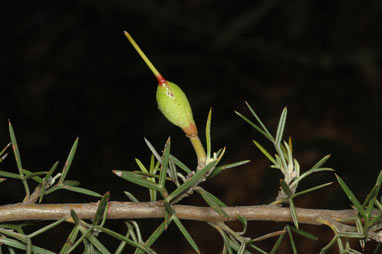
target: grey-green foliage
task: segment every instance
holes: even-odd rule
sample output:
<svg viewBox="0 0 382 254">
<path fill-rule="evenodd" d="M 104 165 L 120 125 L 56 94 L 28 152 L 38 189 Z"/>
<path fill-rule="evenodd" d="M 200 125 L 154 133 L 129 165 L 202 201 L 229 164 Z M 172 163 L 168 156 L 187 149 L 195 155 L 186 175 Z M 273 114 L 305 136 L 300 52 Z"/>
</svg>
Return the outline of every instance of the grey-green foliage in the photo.
<svg viewBox="0 0 382 254">
<path fill-rule="evenodd" d="M 195 252 L 200 253 L 199 247 L 176 213 L 174 206 L 185 198 L 195 193 L 201 196 L 207 205 L 214 209 L 223 218 L 230 217 L 224 210 L 226 206 L 218 197 L 201 186 L 203 182 L 211 180 L 227 169 L 234 168 L 249 162 L 248 160 L 219 165 L 225 151 L 225 147 L 212 154 L 211 137 L 211 109 L 207 117 L 206 131 L 207 163 L 203 168 L 194 171 L 171 153 L 171 140 L 167 140 L 162 153 L 158 152 L 146 138 L 145 141 L 152 154 L 147 165 L 139 159 L 135 159 L 138 171 L 113 170 L 116 175 L 147 190 L 149 201 L 163 200 L 165 215 L 162 222 L 147 239 L 143 239 L 140 228 L 136 221 L 125 220 L 126 232 L 118 233 L 106 227 L 109 193 L 102 196 L 93 191 L 79 187 L 80 182 L 67 179 L 78 144 L 78 137 L 70 150 L 61 172 L 55 174 L 59 164 L 57 161 L 46 171 L 32 172 L 24 168 L 12 125 L 8 123 L 11 141 L 0 153 L 0 163 L 7 157 L 6 151 L 11 145 L 16 161 L 18 173 L 0 171 L 0 183 L 8 178 L 20 180 L 23 184 L 25 192 L 24 202 L 42 202 L 45 196 L 61 189 L 77 192 L 88 196 L 101 197 L 95 217 L 91 222 L 80 219 L 73 209 L 70 217 L 55 221 L 28 234 L 24 230 L 31 224 L 0 224 L 0 253 L 5 250 L 12 254 L 21 249 L 27 253 L 54 253 L 33 244 L 33 238 L 46 233 L 51 229 L 63 223 L 71 223 L 72 229 L 59 253 L 77 253 L 81 250 L 85 253 L 123 253 L 128 245 L 133 247 L 136 254 L 156 253 L 152 246 L 172 223 L 176 226 Z M 266 127 L 251 106 L 247 104 L 248 108 L 257 123 L 255 123 L 241 113 L 235 112 L 274 145 L 274 151 L 268 151 L 257 140 L 252 142 L 271 161 L 271 168 L 279 169 L 283 176 L 280 180 L 280 191 L 272 205 L 288 204 L 293 220 L 293 225 L 287 223 L 278 231 L 267 233 L 259 237 L 253 238 L 246 236 L 247 220 L 243 215 L 235 218 L 243 224 L 244 229 L 240 232 L 236 232 L 223 222 L 208 222 L 222 237 L 224 245 L 222 253 L 260 253 L 264 254 L 277 253 L 286 236 L 289 240 L 292 253 L 298 253 L 294 238 L 295 233 L 311 240 L 317 240 L 317 237 L 299 228 L 299 224 L 294 204 L 296 198 L 327 186 L 332 183 L 325 183 L 302 190 L 298 190 L 299 182 L 314 173 L 334 170 L 323 166 L 330 156 L 325 156 L 305 172 L 293 155 L 292 140 L 283 140 L 287 114 L 286 108 L 282 111 L 275 136 Z M 324 220 L 320 222 L 329 226 L 334 231 L 334 237 L 322 250 L 323 254 L 337 243 L 340 253 L 360 253 L 351 247 L 348 240 L 352 238 L 357 238 L 363 247 L 368 239 L 380 241 L 382 199 L 379 195 L 382 176 L 382 170 L 375 184 L 364 202 L 360 202 L 342 179 L 337 175 L 337 179 L 344 192 L 358 213 L 356 217 L 350 218 L 355 223 L 354 227 L 336 221 Z M 101 233 L 121 241 L 115 250 L 108 250 L 98 238 Z M 270 238 L 274 239 L 273 247 L 267 251 L 258 246 L 259 242 Z M 140 202 L 132 193 L 124 191 L 128 198 L 134 202 Z M 30 180 L 38 184 L 34 192 L 30 192 Z M 374 253 L 378 252 L 379 246 Z"/>
</svg>

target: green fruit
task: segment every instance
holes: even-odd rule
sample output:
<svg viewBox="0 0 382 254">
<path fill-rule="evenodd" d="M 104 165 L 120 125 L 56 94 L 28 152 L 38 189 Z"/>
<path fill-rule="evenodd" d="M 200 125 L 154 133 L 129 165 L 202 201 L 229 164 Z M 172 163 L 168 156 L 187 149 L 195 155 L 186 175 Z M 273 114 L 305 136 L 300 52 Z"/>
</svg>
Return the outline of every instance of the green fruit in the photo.
<svg viewBox="0 0 382 254">
<path fill-rule="evenodd" d="M 158 80 L 158 84 L 156 96 L 157 101 L 159 109 L 170 122 L 179 127 L 189 136 L 193 136 L 197 135 L 197 128 L 193 119 L 192 111 L 188 100 L 186 96 L 179 86 L 175 84 L 164 79 L 163 77 L 147 57 L 134 40 L 129 33 L 125 31 L 125 35 L 136 50 L 148 66 Z"/>
<path fill-rule="evenodd" d="M 156 97 L 159 109 L 170 122 L 179 127 L 188 135 L 193 135 L 197 134 L 197 129 L 195 123 L 193 119 L 192 111 L 188 100 L 186 96 L 179 86 L 171 82 L 167 81 L 167 83 L 158 85 L 157 90 Z"/>
</svg>

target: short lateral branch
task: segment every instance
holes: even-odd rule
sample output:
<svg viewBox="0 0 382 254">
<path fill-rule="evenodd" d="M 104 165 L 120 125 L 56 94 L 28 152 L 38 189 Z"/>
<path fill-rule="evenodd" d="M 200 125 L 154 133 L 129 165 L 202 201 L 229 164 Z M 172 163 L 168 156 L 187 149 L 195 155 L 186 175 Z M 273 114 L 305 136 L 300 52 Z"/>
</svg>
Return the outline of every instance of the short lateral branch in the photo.
<svg viewBox="0 0 382 254">
<path fill-rule="evenodd" d="M 252 206 L 228 207 L 224 208 L 225 212 L 229 215 L 229 218 L 222 217 L 209 207 L 202 207 L 183 205 L 174 205 L 177 215 L 180 219 L 202 221 L 232 221 L 237 220 L 238 215 L 244 216 L 247 220 L 258 221 L 267 221 L 288 222 L 292 221 L 289 208 L 268 205 Z M 90 219 L 94 218 L 97 208 L 98 203 L 79 203 L 57 204 L 27 204 L 20 203 L 0 206 L 0 222 L 6 222 L 26 220 L 57 220 L 63 218 L 70 218 L 70 210 L 74 210 L 81 219 Z M 139 202 L 141 203 L 109 201 L 108 214 L 108 219 L 131 219 L 160 218 L 164 218 L 164 208 L 161 202 Z M 314 209 L 296 208 L 297 215 L 299 223 L 320 225 L 323 218 L 339 222 L 346 222 L 356 215 L 356 211 L 350 209 L 344 210 L 330 210 Z"/>
</svg>

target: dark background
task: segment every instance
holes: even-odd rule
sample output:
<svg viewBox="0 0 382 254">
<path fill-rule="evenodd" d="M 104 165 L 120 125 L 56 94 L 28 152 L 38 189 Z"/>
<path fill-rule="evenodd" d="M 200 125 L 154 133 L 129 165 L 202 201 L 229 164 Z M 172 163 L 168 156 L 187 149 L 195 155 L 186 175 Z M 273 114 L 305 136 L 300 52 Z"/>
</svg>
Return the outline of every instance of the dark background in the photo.
<svg viewBox="0 0 382 254">
<path fill-rule="evenodd" d="M 244 100 L 249 102 L 274 133 L 282 108 L 288 105 L 287 136 L 292 136 L 294 141 L 294 154 L 305 171 L 328 152 L 333 156 L 326 165 L 334 168 L 362 201 L 376 179 L 382 164 L 381 148 L 382 134 L 381 34 L 380 30 L 382 1 L 340 1 L 295 0 L 289 1 L 202 1 L 198 0 L 168 1 L 113 1 L 63 1 L 39 2 L 3 1 L 1 5 L 2 19 L 2 69 L 0 95 L 0 140 L 3 147 L 9 142 L 8 119 L 12 121 L 17 136 L 24 168 L 34 171 L 47 170 L 57 159 L 63 164 L 75 138 L 80 137 L 78 150 L 68 178 L 81 181 L 83 187 L 102 193 L 111 191 L 111 200 L 127 200 L 122 191 L 131 191 L 142 200 L 147 200 L 147 193 L 116 177 L 111 169 L 137 170 L 133 158 L 138 157 L 147 165 L 151 155 L 143 140 L 144 135 L 160 151 L 169 135 L 172 139 L 172 153 L 193 168 L 197 162 L 191 146 L 180 129 L 171 125 L 157 109 L 155 98 L 156 80 L 122 33 L 124 29 L 130 32 L 165 78 L 180 85 L 188 96 L 202 137 L 209 106 L 213 107 L 212 133 L 214 150 L 227 146 L 224 163 L 247 159 L 253 160 L 250 164 L 226 172 L 203 186 L 217 195 L 228 205 L 255 205 L 271 202 L 277 194 L 279 173 L 268 168 L 269 164 L 250 141 L 255 139 L 269 145 L 258 133 L 234 114 L 235 109 L 249 116 Z M 335 182 L 332 186 L 296 200 L 298 207 L 348 209 L 350 204 L 331 173 L 320 173 L 302 182 L 301 189 L 331 181 Z M 222 246 L 219 234 L 200 222 L 186 222 L 187 227 L 204 253 L 218 253 Z M 173 226 L 153 248 L 162 253 L 191 253 L 191 248 Z M 297 240 L 304 253 L 315 253 L 329 241 L 333 234 L 326 227 L 302 227 L 322 238 L 318 241 Z M 18 202 L 23 198 L 22 185 L 15 180 L 8 180 L 0 185 L 0 204 Z M 60 191 L 46 197 L 45 202 L 86 202 L 97 200 L 81 195 Z M 281 228 L 279 224 L 250 222 L 248 236 L 254 238 Z M 63 230 L 49 235 L 56 241 L 51 242 L 46 234 L 40 244 L 56 251 L 64 242 Z M 148 236 L 160 220 L 141 221 L 143 235 Z M 0 166 L 1 170 L 17 171 L 13 156 L 9 156 Z M 197 196 L 183 201 L 188 204 L 204 205 Z M 111 222 L 110 226 L 124 233 L 123 222 Z M 275 240 L 269 240 L 258 245 L 268 250 Z M 284 239 L 283 254 L 291 251 Z M 110 240 L 110 248 L 117 245 Z"/>
</svg>

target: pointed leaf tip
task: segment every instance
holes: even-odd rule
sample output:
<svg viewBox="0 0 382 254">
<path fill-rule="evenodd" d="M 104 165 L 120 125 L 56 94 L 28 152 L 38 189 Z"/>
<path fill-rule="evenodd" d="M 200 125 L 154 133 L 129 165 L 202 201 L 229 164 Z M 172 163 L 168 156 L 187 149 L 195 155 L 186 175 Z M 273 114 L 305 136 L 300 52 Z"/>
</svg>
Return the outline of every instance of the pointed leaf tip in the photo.
<svg viewBox="0 0 382 254">
<path fill-rule="evenodd" d="M 112 172 L 116 175 L 120 177 L 122 174 L 122 172 L 121 171 L 113 170 Z"/>
</svg>

